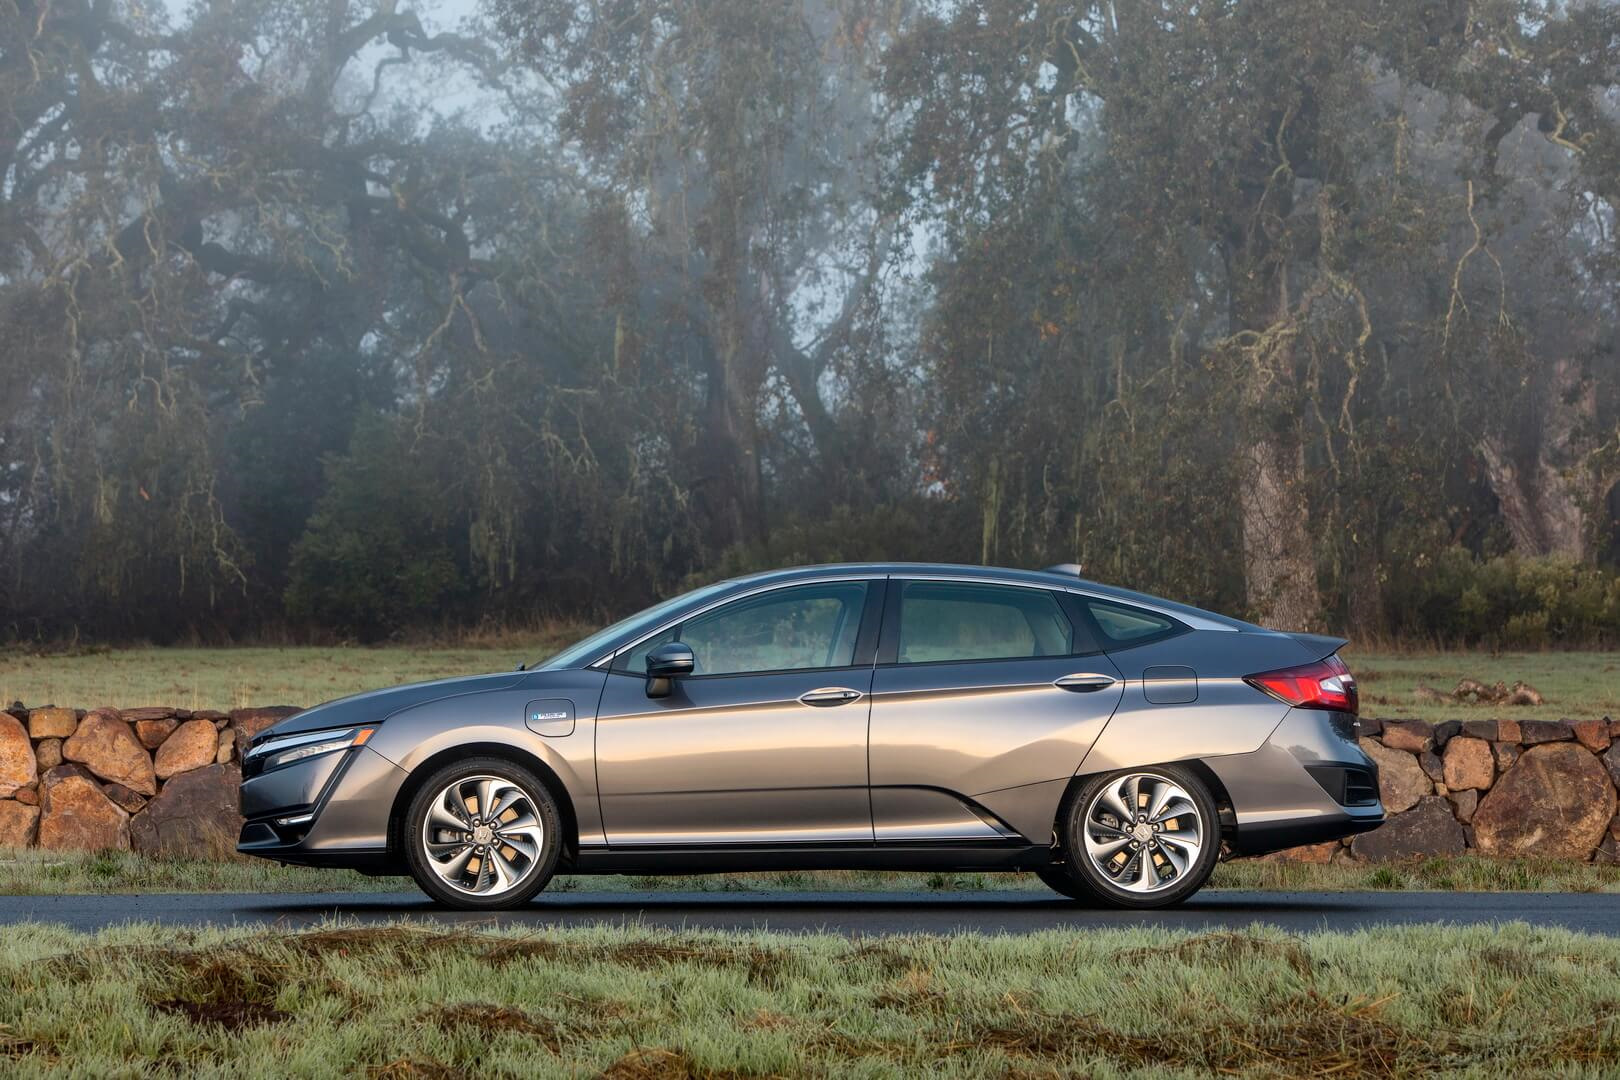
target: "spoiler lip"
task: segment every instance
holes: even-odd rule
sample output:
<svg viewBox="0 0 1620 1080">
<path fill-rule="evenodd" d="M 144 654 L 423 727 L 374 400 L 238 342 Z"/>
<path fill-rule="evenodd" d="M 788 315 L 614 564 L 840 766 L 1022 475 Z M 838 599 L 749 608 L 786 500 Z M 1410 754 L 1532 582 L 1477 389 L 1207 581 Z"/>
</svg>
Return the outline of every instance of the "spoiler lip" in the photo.
<svg viewBox="0 0 1620 1080">
<path fill-rule="evenodd" d="M 1349 643 L 1348 639 L 1326 635 L 1307 633 L 1288 632 L 1287 635 L 1298 642 L 1311 652 L 1311 660 L 1320 660 L 1336 653 L 1343 647 Z"/>
</svg>

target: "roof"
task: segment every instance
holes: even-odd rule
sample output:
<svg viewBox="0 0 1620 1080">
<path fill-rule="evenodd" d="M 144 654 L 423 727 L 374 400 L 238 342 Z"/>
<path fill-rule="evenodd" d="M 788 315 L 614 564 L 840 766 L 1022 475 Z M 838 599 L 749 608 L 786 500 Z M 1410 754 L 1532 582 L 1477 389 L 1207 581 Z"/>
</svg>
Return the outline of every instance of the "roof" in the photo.
<svg viewBox="0 0 1620 1080">
<path fill-rule="evenodd" d="M 1145 593 L 1083 578 L 1064 569 L 1035 570 L 960 564 L 908 562 L 873 562 L 869 563 L 843 563 L 799 566 L 761 572 L 731 579 L 739 588 L 761 584 L 843 573 L 859 574 L 935 576 L 1009 582 L 1080 590 L 1093 595 L 1156 608 L 1168 614 L 1177 614 L 1189 619 L 1211 621 L 1233 629 L 1260 629 L 1252 624 L 1224 615 Z"/>
</svg>

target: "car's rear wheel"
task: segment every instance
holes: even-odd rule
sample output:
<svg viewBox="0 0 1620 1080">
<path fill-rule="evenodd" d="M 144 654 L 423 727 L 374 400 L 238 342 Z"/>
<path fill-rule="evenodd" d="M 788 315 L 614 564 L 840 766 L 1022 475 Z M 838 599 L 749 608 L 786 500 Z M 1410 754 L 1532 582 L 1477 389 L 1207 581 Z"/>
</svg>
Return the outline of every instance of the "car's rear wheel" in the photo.
<svg viewBox="0 0 1620 1080">
<path fill-rule="evenodd" d="M 555 800 L 545 785 L 529 770 L 502 758 L 480 757 L 445 766 L 429 776 L 409 804 L 402 834 L 408 868 L 423 891 L 443 904 L 472 911 L 511 908 L 529 900 L 547 884 L 555 870 L 561 849 L 560 816 Z"/>
<path fill-rule="evenodd" d="M 1182 901 L 1204 885 L 1218 861 L 1220 840 L 1216 805 L 1206 786 L 1193 771 L 1181 766 L 1168 765 L 1123 770 L 1086 779 L 1069 803 L 1062 829 L 1064 861 L 1043 869 L 1042 880 L 1063 894 L 1116 907 L 1143 909 L 1165 907 Z"/>
</svg>

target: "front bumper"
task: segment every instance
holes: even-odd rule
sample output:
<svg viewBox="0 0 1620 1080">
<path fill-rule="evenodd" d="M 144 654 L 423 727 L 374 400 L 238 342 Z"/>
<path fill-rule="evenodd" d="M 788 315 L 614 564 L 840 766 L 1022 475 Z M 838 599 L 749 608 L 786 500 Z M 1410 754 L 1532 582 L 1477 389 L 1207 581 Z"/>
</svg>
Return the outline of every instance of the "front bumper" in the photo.
<svg viewBox="0 0 1620 1080">
<path fill-rule="evenodd" d="M 395 869 L 389 850 L 389 825 L 393 807 L 407 774 L 366 745 L 301 761 L 286 767 L 245 778 L 241 786 L 241 812 L 245 821 L 237 846 L 238 852 L 292 864 L 355 868 L 375 872 Z"/>
<path fill-rule="evenodd" d="M 1375 829 L 1385 821 L 1385 811 L 1377 795 L 1377 766 L 1356 744 L 1348 715 L 1292 708 L 1264 745 L 1252 753 L 1205 759 L 1229 794 L 1236 822 L 1227 838 L 1234 852 L 1241 855 L 1258 855 L 1302 845 L 1325 842 Z M 1371 785 L 1373 799 L 1353 806 L 1340 801 L 1355 792 L 1359 784 L 1346 784 L 1347 774 Z"/>
</svg>

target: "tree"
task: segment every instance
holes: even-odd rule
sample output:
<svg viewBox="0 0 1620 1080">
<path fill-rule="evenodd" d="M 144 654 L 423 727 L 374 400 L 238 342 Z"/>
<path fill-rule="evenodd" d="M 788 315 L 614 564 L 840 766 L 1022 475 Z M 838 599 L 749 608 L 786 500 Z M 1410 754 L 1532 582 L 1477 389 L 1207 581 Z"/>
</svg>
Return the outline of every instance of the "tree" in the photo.
<svg viewBox="0 0 1620 1080">
<path fill-rule="evenodd" d="M 907 163 L 912 186 L 953 206 L 956 221 L 987 228 L 1001 210 L 1036 204 L 1043 189 L 1107 175 L 1109 201 L 1093 200 L 1114 246 L 1133 250 L 1143 285 L 1167 319 L 1203 327 L 1197 351 L 1229 375 L 1237 397 L 1220 402 L 1239 423 L 1230 440 L 1241 528 L 1243 573 L 1251 611 L 1272 624 L 1309 628 L 1323 619 L 1317 562 L 1324 548 L 1308 459 L 1310 426 L 1331 382 L 1347 387 L 1338 431 L 1319 445 L 1337 474 L 1334 440 L 1355 446 L 1354 419 L 1373 328 L 1367 298 L 1378 256 L 1403 249 L 1403 229 L 1423 230 L 1423 217 L 1462 203 L 1404 170 L 1402 117 L 1382 117 L 1378 80 L 1387 74 L 1445 95 L 1461 107 L 1496 119 L 1473 148 L 1489 170 L 1505 131 L 1541 107 L 1540 128 L 1556 143 L 1578 130 L 1590 162 L 1610 161 L 1609 120 L 1592 95 L 1612 82 L 1616 13 L 1604 5 L 1567 13 L 1527 4 L 1435 5 L 1421 14 L 1373 2 L 1115 4 L 1090 0 L 981 0 L 927 8 L 886 57 L 886 88 L 905 110 Z M 1103 149 L 1090 169 L 1079 157 L 1093 116 Z"/>
<path fill-rule="evenodd" d="M 677 394 L 695 388 L 694 429 L 673 451 L 671 465 L 701 505 L 713 546 L 764 541 L 768 479 L 784 463 L 767 461 L 771 437 L 761 426 L 772 396 L 784 392 L 828 483 L 852 464 L 850 425 L 841 425 L 835 373 L 841 352 L 858 347 L 893 240 L 893 221 L 878 208 L 860 157 L 877 112 L 863 64 L 885 27 L 869 5 L 842 5 L 830 0 L 637 0 L 585 6 L 566 0 L 495 0 L 499 20 L 532 66 L 557 83 L 565 101 L 561 133 L 580 148 L 605 193 L 619 206 L 638 256 L 622 289 L 633 296 L 640 354 L 675 369 L 669 385 Z"/>
</svg>

